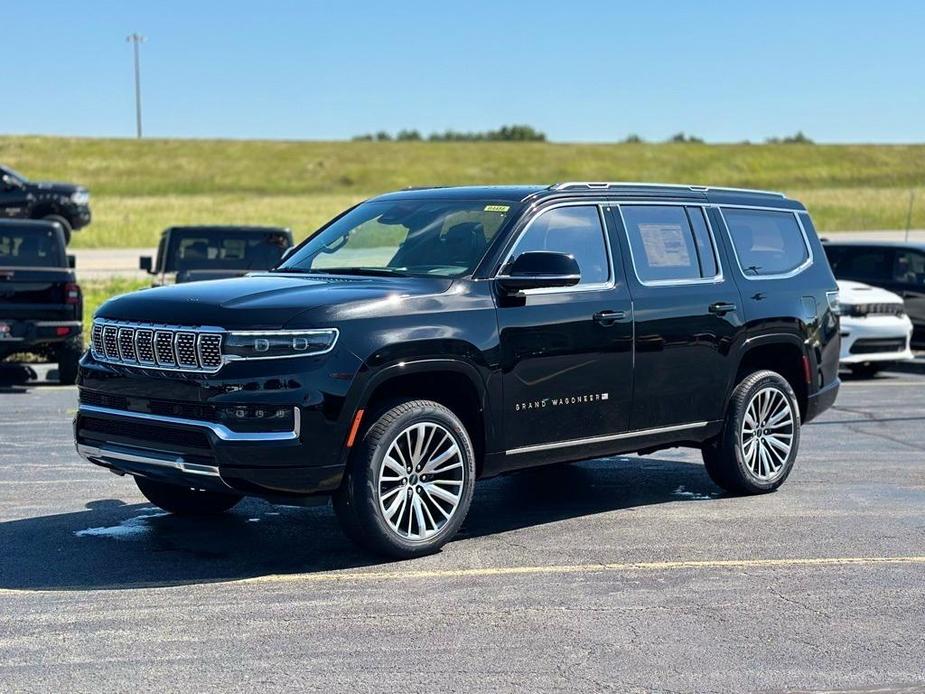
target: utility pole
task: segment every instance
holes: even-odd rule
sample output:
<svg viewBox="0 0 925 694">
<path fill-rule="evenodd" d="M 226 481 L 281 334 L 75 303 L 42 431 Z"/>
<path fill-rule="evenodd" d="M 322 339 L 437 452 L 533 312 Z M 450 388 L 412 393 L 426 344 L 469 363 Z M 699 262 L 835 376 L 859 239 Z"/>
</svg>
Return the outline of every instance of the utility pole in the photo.
<svg viewBox="0 0 925 694">
<path fill-rule="evenodd" d="M 138 139 L 142 139 L 142 123 L 141 100 L 140 71 L 140 65 L 139 46 L 146 40 L 145 37 L 136 32 L 127 36 L 126 41 L 133 44 L 134 60 L 135 93 L 136 111 L 136 130 Z"/>
<path fill-rule="evenodd" d="M 905 233 L 905 240 L 908 241 L 912 220 L 912 216 L 915 197 L 915 189 L 910 189 L 910 190 Z"/>
</svg>

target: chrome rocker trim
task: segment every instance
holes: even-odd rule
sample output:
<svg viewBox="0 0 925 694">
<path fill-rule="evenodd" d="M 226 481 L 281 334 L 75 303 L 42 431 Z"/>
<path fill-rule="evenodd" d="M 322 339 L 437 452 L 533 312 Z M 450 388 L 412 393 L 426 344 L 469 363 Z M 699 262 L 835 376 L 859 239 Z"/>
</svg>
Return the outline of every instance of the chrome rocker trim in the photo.
<svg viewBox="0 0 925 694">
<path fill-rule="evenodd" d="M 691 429 L 699 429 L 708 425 L 709 421 L 703 421 L 656 428 L 637 430 L 616 434 L 604 435 L 592 437 L 525 446 L 505 451 L 505 455 L 512 455 L 528 453 L 601 443 L 625 439 L 629 439 Z"/>
<path fill-rule="evenodd" d="M 299 407 L 294 407 L 294 427 L 292 431 L 274 432 L 236 432 L 221 424 L 212 422 L 121 410 L 82 404 L 78 408 L 78 414 L 98 414 L 108 416 L 123 417 L 168 424 L 199 427 L 208 429 L 223 441 L 239 442 L 244 441 L 285 441 L 298 439 L 300 435 L 301 421 L 301 412 Z"/>
</svg>

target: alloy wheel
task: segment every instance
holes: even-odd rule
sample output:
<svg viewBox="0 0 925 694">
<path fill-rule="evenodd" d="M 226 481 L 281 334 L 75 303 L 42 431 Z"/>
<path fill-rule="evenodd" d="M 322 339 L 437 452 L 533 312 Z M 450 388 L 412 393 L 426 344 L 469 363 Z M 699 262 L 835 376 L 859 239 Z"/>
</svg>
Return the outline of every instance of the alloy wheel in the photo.
<svg viewBox="0 0 925 694">
<path fill-rule="evenodd" d="M 750 474 L 762 481 L 770 481 L 782 474 L 792 449 L 795 430 L 795 414 L 790 399 L 778 388 L 768 387 L 760 390 L 751 398 L 743 419 L 740 435 L 740 443 L 742 455 Z"/>
<path fill-rule="evenodd" d="M 445 427 L 433 422 L 421 422 L 406 427 L 392 440 L 381 463 L 377 480 L 380 512 L 392 531 L 403 539 L 411 541 L 428 540 L 441 531 L 457 510 L 466 480 L 461 448 L 455 437 Z"/>
</svg>

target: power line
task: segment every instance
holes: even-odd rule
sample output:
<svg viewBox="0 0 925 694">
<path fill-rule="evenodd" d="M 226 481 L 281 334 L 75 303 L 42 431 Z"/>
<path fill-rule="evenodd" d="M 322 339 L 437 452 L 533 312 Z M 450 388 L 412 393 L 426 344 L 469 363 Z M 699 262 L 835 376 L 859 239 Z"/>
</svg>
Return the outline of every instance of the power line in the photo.
<svg viewBox="0 0 925 694">
<path fill-rule="evenodd" d="M 141 43 L 145 42 L 146 38 L 138 33 L 135 32 L 126 37 L 126 41 L 133 44 L 134 60 L 135 93 L 136 111 L 136 130 L 138 139 L 142 139 L 142 116 L 141 95 L 140 72 L 140 59 L 139 48 Z"/>
</svg>

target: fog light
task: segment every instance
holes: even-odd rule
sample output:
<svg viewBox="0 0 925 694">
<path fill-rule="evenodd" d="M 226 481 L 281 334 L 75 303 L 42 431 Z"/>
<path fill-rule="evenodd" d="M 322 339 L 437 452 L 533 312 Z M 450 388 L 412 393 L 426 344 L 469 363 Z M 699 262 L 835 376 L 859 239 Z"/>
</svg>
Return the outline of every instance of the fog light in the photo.
<svg viewBox="0 0 925 694">
<path fill-rule="evenodd" d="M 294 427 L 294 408 L 290 406 L 266 405 L 238 405 L 227 407 L 222 407 L 217 410 L 219 421 L 235 431 L 244 432 L 263 432 L 292 431 Z"/>
</svg>

